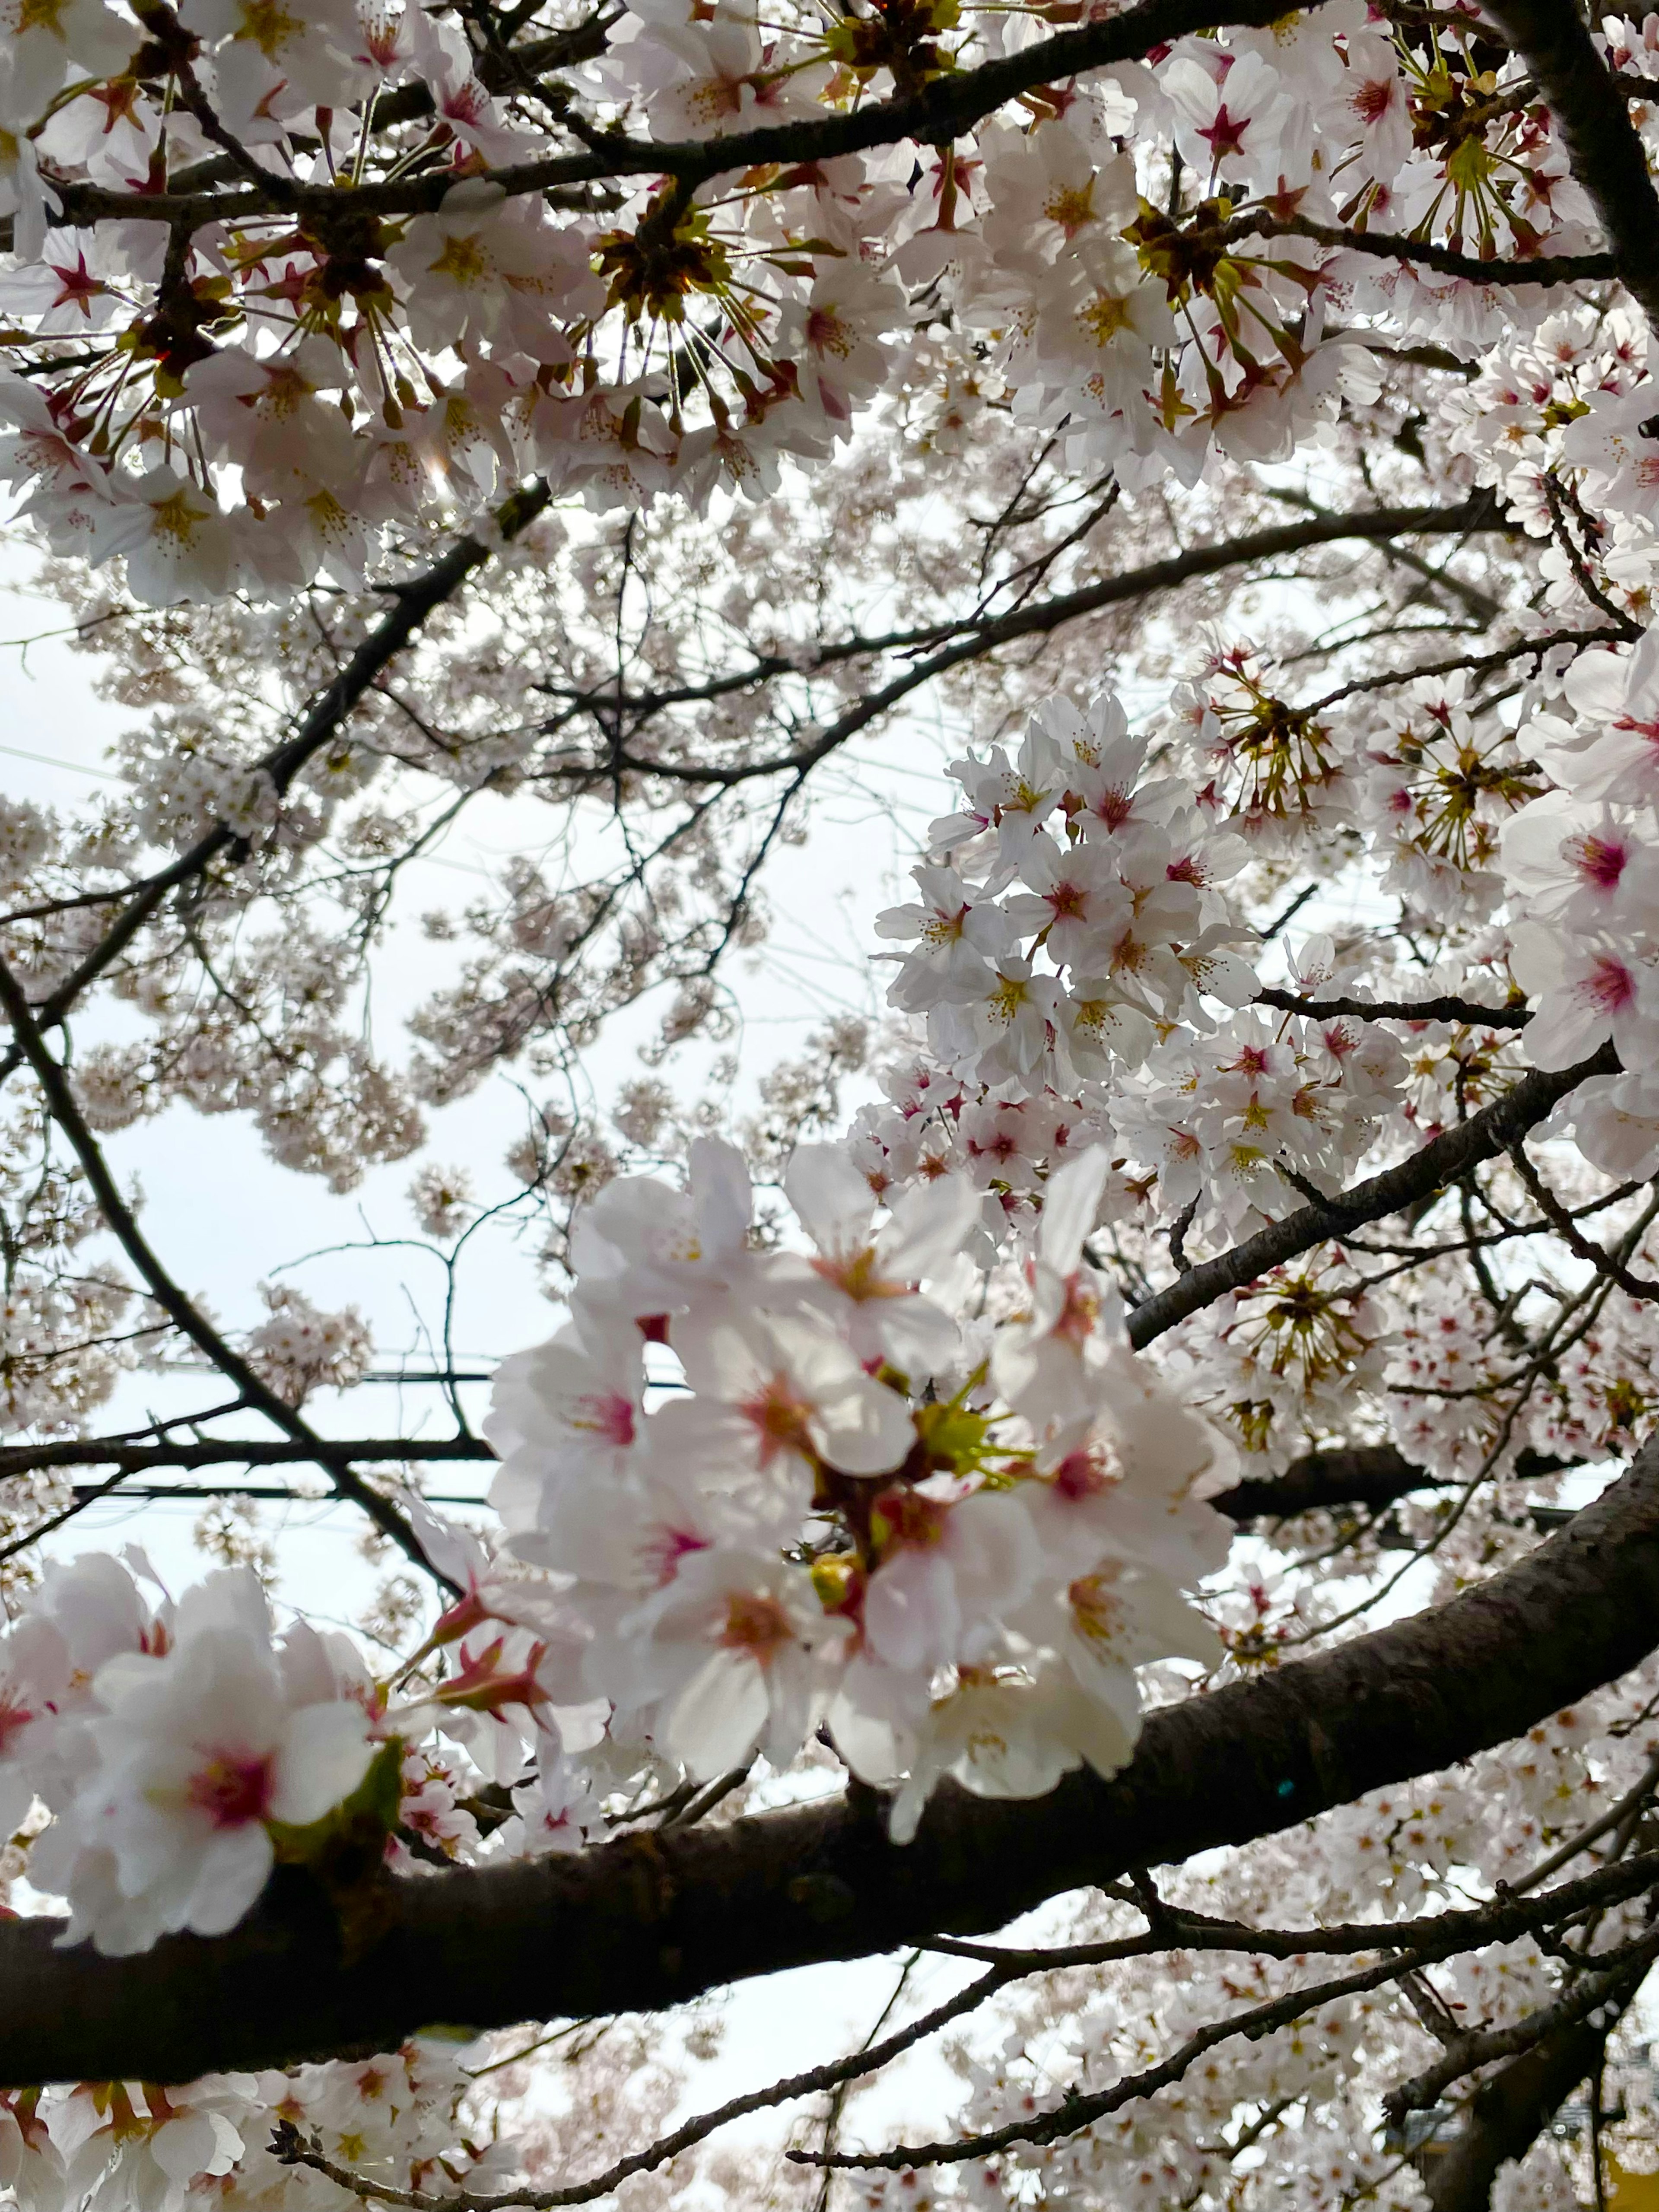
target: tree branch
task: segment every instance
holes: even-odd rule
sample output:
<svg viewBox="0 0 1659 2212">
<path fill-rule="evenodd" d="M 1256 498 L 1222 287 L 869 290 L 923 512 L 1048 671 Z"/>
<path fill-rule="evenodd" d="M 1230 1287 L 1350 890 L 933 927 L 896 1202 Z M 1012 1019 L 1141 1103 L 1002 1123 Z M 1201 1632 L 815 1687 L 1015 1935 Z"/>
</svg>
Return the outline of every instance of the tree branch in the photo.
<svg viewBox="0 0 1659 2212">
<path fill-rule="evenodd" d="M 429 615 L 457 592 L 471 575 L 493 556 L 493 545 L 467 536 L 420 575 L 392 588 L 394 605 L 372 629 L 331 683 L 313 702 L 296 732 L 249 771 L 267 775 L 279 798 L 285 795 L 301 770 L 334 737 L 383 671 L 412 639 Z M 43 1030 L 59 1024 L 90 983 L 101 975 L 174 890 L 199 876 L 215 859 L 238 842 L 239 834 L 222 822 L 169 866 L 137 887 L 111 894 L 111 902 L 129 902 L 98 945 L 33 1012 Z M 517 491 L 496 510 L 494 520 L 502 540 L 510 541 L 544 510 L 552 495 L 539 479 Z M 21 1065 L 21 1052 L 15 1044 L 0 1060 L 0 1083 Z"/>
<path fill-rule="evenodd" d="M 0 1448 L 0 1480 L 58 1467 L 110 1467 L 128 1474 L 165 1470 L 188 1471 L 223 1465 L 250 1467 L 314 1463 L 313 1440 L 201 1439 L 160 1444 L 137 1444 L 93 1438 L 62 1440 Z M 496 1455 L 482 1437 L 458 1437 L 424 1441 L 417 1438 L 325 1439 L 330 1449 L 351 1460 L 363 1462 L 410 1462 L 416 1464 L 452 1461 L 495 1461 Z"/>
<path fill-rule="evenodd" d="M 1529 2051 L 1558 2031 L 1578 2026 L 1627 1984 L 1633 1971 L 1639 1980 L 1659 1951 L 1659 1931 L 1649 1933 L 1611 1971 L 1588 1973 L 1555 2003 L 1538 2009 L 1504 2029 L 1460 2034 L 1430 2068 L 1388 2092 L 1383 2100 L 1384 2116 L 1397 2127 L 1408 2112 L 1432 2106 L 1445 2088 L 1485 2065 Z"/>
<path fill-rule="evenodd" d="M 1423 265 L 1436 272 L 1482 283 L 1551 285 L 1616 277 L 1620 273 L 1619 259 L 1610 252 L 1555 256 L 1540 255 L 1527 259 L 1483 259 L 1414 238 L 1322 224 L 1298 216 L 1275 217 L 1261 212 L 1245 211 L 1224 227 L 1222 235 L 1230 244 L 1255 236 L 1297 236 L 1329 247 Z"/>
<path fill-rule="evenodd" d="M 1570 2094 L 1597 2066 L 1614 2014 L 1628 2007 L 1647 1971 L 1644 1964 L 1621 1977 L 1611 1996 L 1603 1994 L 1601 2021 L 1570 2023 L 1547 2036 L 1475 2092 L 1464 2129 L 1452 2140 L 1444 2154 L 1431 2162 L 1426 2177 L 1427 2193 L 1435 2212 L 1488 2212 L 1492 2184 L 1503 2163 L 1522 2156 Z"/>
<path fill-rule="evenodd" d="M 1519 1029 L 1532 1020 L 1531 1012 L 1524 1007 L 1492 1007 L 1451 995 L 1440 995 L 1419 1001 L 1365 1000 L 1345 997 L 1322 999 L 1301 997 L 1295 993 L 1278 988 L 1264 988 L 1257 993 L 1257 1002 L 1313 1019 L 1353 1018 L 1373 1021 L 1389 1020 L 1425 1024 L 1436 1021 L 1486 1027 Z"/>
<path fill-rule="evenodd" d="M 736 2118 L 857 2081 L 878 2070 L 956 2020 L 975 2010 L 1018 1974 L 1018 1969 L 994 1967 L 960 1992 L 877 2045 L 729 2100 L 726 2104 L 690 2119 L 671 2133 L 585 2180 L 548 2190 L 520 2189 L 487 2195 L 448 2195 L 382 2186 L 328 2160 L 314 2140 L 307 2142 L 285 2122 L 277 2130 L 276 2154 L 283 2163 L 309 2166 L 364 2201 L 409 2208 L 409 2212 L 553 2212 L 609 2195 L 635 2174 L 655 2171 Z"/>
<path fill-rule="evenodd" d="M 1637 1275 L 1620 1260 L 1583 1234 L 1565 1206 L 1547 1185 L 1526 1151 L 1524 1142 L 1518 1141 L 1510 1148 L 1509 1156 L 1530 1194 L 1571 1250 L 1599 1274 L 1610 1279 L 1628 1296 L 1638 1301 L 1659 1301 L 1659 1281 Z"/>
<path fill-rule="evenodd" d="M 387 2049 L 433 2018 L 482 2027 L 678 2002 L 714 1986 L 816 1961 L 881 1954 L 935 1934 L 989 1931 L 1054 1893 L 1281 1830 L 1374 1789 L 1443 1768 L 1510 1738 L 1632 1668 L 1659 1642 L 1659 1441 L 1650 1441 L 1621 1480 L 1520 1564 L 1430 1613 L 1149 1716 L 1133 1762 L 1109 1782 L 1079 1771 L 1035 1802 L 985 1802 L 949 1787 L 931 1800 L 914 1844 L 888 1844 L 871 1792 L 659 1838 L 641 1833 L 577 1855 L 383 1882 L 349 1957 L 329 1901 L 299 1869 L 283 1869 L 250 1917 L 224 1938 L 170 1937 L 135 1959 L 57 1949 L 62 1923 L 44 1917 L 0 1923 L 0 1978 L 10 1997 L 0 2023 L 0 2084 L 58 2078 L 188 2080 L 210 2070 Z"/>
<path fill-rule="evenodd" d="M 1152 48 L 1229 23 L 1263 27 L 1273 21 L 1280 0 L 1236 0 L 1222 8 L 1211 0 L 1143 0 L 1116 16 L 1036 41 L 1019 52 L 937 77 L 913 97 L 872 101 L 847 114 L 824 116 L 689 142 L 641 141 L 619 131 L 602 133 L 602 150 L 501 167 L 489 176 L 509 196 L 620 177 L 671 177 L 691 189 L 717 176 L 762 166 L 811 164 L 908 140 L 929 145 L 947 142 L 1024 93 L 1122 62 L 1142 59 Z M 155 221 L 190 228 L 289 212 L 270 192 L 252 187 L 233 195 L 127 192 L 53 181 L 68 225 L 91 225 L 107 220 Z M 425 211 L 438 208 L 454 179 L 441 171 L 370 185 L 299 187 L 294 203 L 300 211 L 337 222 Z"/>
<path fill-rule="evenodd" d="M 1349 1505 L 1378 1511 L 1420 1489 L 1444 1486 L 1436 1476 L 1410 1461 L 1392 1444 L 1334 1449 L 1301 1455 L 1276 1477 L 1249 1477 L 1208 1500 L 1214 1509 L 1241 1525 L 1264 1517 L 1286 1518 L 1313 1510 Z"/>
<path fill-rule="evenodd" d="M 1650 322 L 1659 327 L 1659 206 L 1641 138 L 1631 123 L 1626 94 L 1615 84 L 1572 0 L 1492 0 L 1488 12 L 1526 58 L 1565 141 L 1573 173 L 1589 196 L 1614 250 L 1619 277 L 1644 308 Z"/>
<path fill-rule="evenodd" d="M 980 2159 L 1017 2143 L 1042 2144 L 1067 2137 L 1118 2110 L 1180 2080 L 1203 2053 L 1240 2035 L 1256 2039 L 1331 2003 L 1384 1985 L 1461 1948 L 1452 1936 L 1430 1936 L 1403 1954 L 1396 1954 L 1370 1967 L 1288 1992 L 1200 2027 L 1162 2061 L 1091 2094 L 1067 2094 L 1057 2106 L 1021 2118 L 986 2133 L 952 2141 L 902 2145 L 879 2152 L 825 2154 L 792 2149 L 785 2154 L 795 2162 L 842 2169 L 902 2171 Z M 1644 1945 L 1642 1972 L 1659 1944 L 1657 1936 Z"/>
<path fill-rule="evenodd" d="M 362 1480 L 344 1454 L 318 1434 L 215 1329 L 162 1267 L 124 1199 L 75 1098 L 66 1072 L 48 1050 L 21 987 L 3 961 L 0 961 L 0 1006 L 13 1032 L 16 1049 L 35 1075 L 51 1116 L 70 1144 L 106 1224 L 143 1280 L 152 1297 L 173 1323 L 234 1387 L 247 1407 L 270 1421 L 325 1472 L 337 1493 L 355 1504 L 410 1560 L 457 1596 L 460 1588 L 430 1560 L 415 1532 L 394 1504 Z"/>
<path fill-rule="evenodd" d="M 1193 1267 L 1130 1312 L 1127 1325 L 1130 1341 L 1139 1349 L 1228 1291 L 1238 1288 L 1317 1243 L 1387 1216 L 1456 1182 L 1474 1166 L 1505 1151 L 1564 1097 L 1592 1076 L 1619 1072 L 1620 1064 L 1610 1043 L 1566 1071 L 1531 1070 L 1492 1105 L 1426 1143 L 1405 1162 L 1342 1193 L 1297 1209 L 1228 1251 Z"/>
</svg>

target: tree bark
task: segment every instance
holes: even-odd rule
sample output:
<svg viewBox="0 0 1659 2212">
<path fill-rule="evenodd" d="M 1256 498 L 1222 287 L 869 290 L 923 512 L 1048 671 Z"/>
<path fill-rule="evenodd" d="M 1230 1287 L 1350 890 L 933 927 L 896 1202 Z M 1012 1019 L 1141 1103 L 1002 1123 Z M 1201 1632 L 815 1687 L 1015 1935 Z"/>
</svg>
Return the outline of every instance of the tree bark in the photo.
<svg viewBox="0 0 1659 2212">
<path fill-rule="evenodd" d="M 1580 2021 L 1555 2032 L 1484 2082 L 1473 2096 L 1466 2122 L 1442 2154 L 1427 2163 L 1425 2179 L 1433 2212 L 1486 2212 L 1493 2181 L 1504 2162 L 1522 2158 L 1577 2085 L 1594 2072 L 1606 2045 L 1610 2022 Z M 1607 2011 L 1621 2014 L 1636 1996 L 1647 1969 L 1643 1966 L 1607 1997 Z"/>
</svg>

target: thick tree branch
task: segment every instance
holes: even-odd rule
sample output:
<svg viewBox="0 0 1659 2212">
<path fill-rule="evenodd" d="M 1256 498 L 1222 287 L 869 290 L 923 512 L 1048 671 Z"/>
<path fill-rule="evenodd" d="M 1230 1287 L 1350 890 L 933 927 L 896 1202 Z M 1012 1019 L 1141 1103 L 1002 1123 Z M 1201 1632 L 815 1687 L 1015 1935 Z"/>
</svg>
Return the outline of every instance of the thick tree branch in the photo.
<svg viewBox="0 0 1659 2212">
<path fill-rule="evenodd" d="M 1209 1500 L 1214 1508 L 1240 1525 L 1264 1517 L 1288 1518 L 1310 1510 L 1350 1506 L 1380 1511 L 1414 1491 L 1441 1486 L 1439 1479 L 1410 1461 L 1392 1444 L 1342 1448 L 1303 1455 L 1276 1477 L 1249 1477 Z"/>
<path fill-rule="evenodd" d="M 1488 12 L 1525 57 L 1565 143 L 1574 174 L 1589 194 L 1614 250 L 1619 277 L 1659 327 L 1659 205 L 1641 138 L 1631 122 L 1626 94 L 1613 80 L 1573 0 L 1492 0 Z"/>
<path fill-rule="evenodd" d="M 1415 1492 L 1457 1486 L 1408 1460 L 1395 1445 L 1381 1444 L 1334 1448 L 1306 1454 L 1291 1462 L 1277 1477 L 1249 1477 L 1208 1500 L 1212 1507 L 1241 1526 L 1262 1518 L 1286 1519 L 1312 1510 L 1353 1508 L 1378 1512 Z M 1514 1473 L 1524 1482 L 1557 1473 L 1573 1462 L 1526 1449 L 1517 1455 Z"/>
<path fill-rule="evenodd" d="M 672 177 L 686 188 L 750 167 L 810 164 L 907 140 L 927 145 L 945 143 L 1025 92 L 1130 60 L 1188 34 L 1232 24 L 1263 27 L 1273 21 L 1279 0 L 1237 0 L 1221 8 L 1212 0 L 1142 0 L 1115 17 L 1041 40 L 1017 52 L 937 77 L 912 97 L 872 101 L 845 115 L 829 115 L 690 142 L 641 141 L 618 131 L 600 134 L 602 146 L 590 152 L 498 167 L 490 176 L 509 196 L 622 177 Z M 108 220 L 155 221 L 192 229 L 210 222 L 233 223 L 289 211 L 274 193 L 254 187 L 231 194 L 120 192 L 74 183 L 54 184 L 67 224 L 88 225 Z M 441 171 L 372 185 L 300 187 L 294 198 L 300 212 L 332 222 L 427 211 L 438 208 L 454 179 Z"/>
<path fill-rule="evenodd" d="M 208 2070 L 386 2048 L 434 2017 L 480 2027 L 596 2011 L 665 2006 L 731 1981 L 817 1961 L 884 1953 L 932 1934 L 988 1931 L 1056 1893 L 1283 1829 L 1373 1789 L 1443 1767 L 1507 1740 L 1627 1670 L 1659 1643 L 1659 1441 L 1654 1441 L 1618 1483 L 1522 1563 L 1432 1612 L 1149 1717 L 1132 1764 L 1109 1783 L 1081 1771 L 1036 1802 L 987 1802 L 948 1788 L 932 1800 L 912 1845 L 889 1844 L 870 1792 L 663 1838 L 643 1833 L 573 1856 L 386 1882 L 346 1956 L 331 1906 L 304 1875 L 284 1869 L 248 1921 L 223 1939 L 169 1938 L 132 1960 L 54 1948 L 62 1923 L 45 1919 L 0 1923 L 0 1973 L 10 2001 L 0 2023 L 0 2084 L 58 2078 L 191 2079 Z"/>
<path fill-rule="evenodd" d="M 1629 2006 L 1648 1970 L 1644 1963 L 1630 1970 L 1602 1999 L 1600 2020 L 1565 2024 L 1507 2066 L 1475 2092 L 1464 2127 L 1452 2140 L 1445 2154 L 1431 2161 L 1425 2179 L 1433 2212 L 1486 2212 L 1498 2169 L 1509 2160 L 1520 2158 L 1577 2086 L 1596 2069 L 1613 2016 Z"/>
<path fill-rule="evenodd" d="M 1419 1001 L 1367 1000 L 1342 996 L 1332 998 L 1306 997 L 1279 988 L 1265 988 L 1257 993 L 1257 1002 L 1313 1019 L 1343 1018 L 1426 1024 L 1437 1021 L 1513 1030 L 1525 1026 L 1532 1018 L 1530 1011 L 1523 1007 L 1492 1007 L 1455 996 L 1441 995 Z"/>
</svg>

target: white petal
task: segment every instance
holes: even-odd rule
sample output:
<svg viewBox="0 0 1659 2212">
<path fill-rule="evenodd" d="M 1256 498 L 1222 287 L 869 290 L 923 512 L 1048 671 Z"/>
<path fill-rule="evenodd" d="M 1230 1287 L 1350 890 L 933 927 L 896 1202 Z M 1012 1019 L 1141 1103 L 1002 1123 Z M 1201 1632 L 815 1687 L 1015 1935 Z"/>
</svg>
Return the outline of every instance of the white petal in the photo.
<svg viewBox="0 0 1659 2212">
<path fill-rule="evenodd" d="M 206 1850 L 193 1889 L 185 1926 L 205 1937 L 226 1933 L 240 1921 L 256 1901 L 270 1873 L 275 1857 L 270 1839 L 262 1825 L 251 1822 L 217 1836 Z"/>
<path fill-rule="evenodd" d="M 373 1755 L 366 1713 L 354 1701 L 339 1700 L 302 1707 L 290 1719 L 276 1759 L 270 1803 L 271 1817 L 294 1826 L 309 1825 L 350 1795 L 362 1778 Z"/>
<path fill-rule="evenodd" d="M 769 1696 L 762 1668 L 747 1655 L 722 1650 L 715 1651 L 688 1683 L 674 1704 L 659 1739 L 663 1748 L 699 1781 L 712 1780 L 744 1763 L 753 1752 L 769 1717 Z"/>
<path fill-rule="evenodd" d="M 1092 1146 L 1048 1179 L 1038 1242 L 1042 1259 L 1061 1276 L 1069 1276 L 1077 1268 L 1085 1240 L 1092 1228 L 1110 1167 L 1110 1157 L 1106 1146 Z"/>
<path fill-rule="evenodd" d="M 784 1178 L 786 1193 L 793 1209 L 821 1249 L 827 1252 L 861 1242 L 874 1208 L 870 1188 L 844 1146 L 838 1145 L 798 1146 L 792 1157 Z"/>
<path fill-rule="evenodd" d="M 916 1186 L 903 1194 L 877 1243 L 886 1270 L 909 1280 L 935 1277 L 957 1251 L 980 1210 L 981 1194 L 964 1176 L 950 1175 Z"/>
<path fill-rule="evenodd" d="M 903 1461 L 915 1441 L 915 1431 L 906 1403 L 892 1390 L 861 1373 L 854 1372 L 837 1388 L 820 1392 L 816 1417 L 811 1423 L 814 1443 L 831 1465 L 851 1475 L 876 1475 L 891 1471 Z"/>
<path fill-rule="evenodd" d="M 693 1192 L 706 1247 L 724 1249 L 741 1247 L 752 1218 L 752 1190 L 747 1163 L 739 1149 L 720 1139 L 700 1138 L 690 1144 L 689 1159 Z"/>
</svg>

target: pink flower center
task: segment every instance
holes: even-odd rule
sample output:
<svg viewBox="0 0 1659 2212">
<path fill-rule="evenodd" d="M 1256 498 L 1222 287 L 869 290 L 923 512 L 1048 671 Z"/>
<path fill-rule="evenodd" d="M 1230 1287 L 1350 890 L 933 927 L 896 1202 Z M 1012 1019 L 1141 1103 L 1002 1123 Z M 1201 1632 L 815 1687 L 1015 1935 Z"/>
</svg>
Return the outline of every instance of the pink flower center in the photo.
<svg viewBox="0 0 1659 2212">
<path fill-rule="evenodd" d="M 751 1397 L 740 1402 L 737 1408 L 755 1431 L 758 1463 L 763 1470 L 769 1468 L 781 1453 L 792 1451 L 808 1456 L 813 1452 L 808 1422 L 814 1408 L 791 1389 L 787 1376 L 777 1375 Z"/>
<path fill-rule="evenodd" d="M 747 1653 L 763 1667 L 768 1664 L 781 1647 L 794 1640 L 794 1631 L 781 1602 L 763 1592 L 734 1592 L 728 1596 L 726 1621 L 718 1640 L 726 1648 Z"/>
<path fill-rule="evenodd" d="M 240 1827 L 265 1817 L 272 1792 L 271 1760 L 270 1756 L 254 1757 L 232 1753 L 214 1753 L 191 1778 L 185 1792 L 190 1805 L 207 1814 L 216 1829 Z"/>
<path fill-rule="evenodd" d="M 1618 886 L 1626 862 L 1627 850 L 1623 842 L 1589 833 L 1567 842 L 1563 853 L 1583 880 L 1602 891 L 1612 891 Z"/>
<path fill-rule="evenodd" d="M 631 1401 L 621 1393 L 592 1394 L 578 1400 L 571 1425 L 594 1432 L 612 1445 L 620 1448 L 630 1447 L 635 1441 L 635 1410 Z"/>
<path fill-rule="evenodd" d="M 665 1527 L 659 1528 L 641 1548 L 641 1555 L 652 1571 L 656 1587 L 662 1588 L 672 1580 L 683 1559 L 708 1547 L 708 1539 L 692 1531 Z"/>
<path fill-rule="evenodd" d="M 974 1157 L 985 1157 L 1005 1161 L 1018 1155 L 1019 1149 L 1018 1139 L 1006 1133 L 999 1131 L 983 1142 L 969 1138 L 968 1149 Z"/>
<path fill-rule="evenodd" d="M 0 1759 L 9 1755 L 14 1741 L 36 1716 L 31 1709 L 14 1700 L 15 1692 L 0 1691 Z"/>
<path fill-rule="evenodd" d="M 1387 80 L 1376 80 L 1361 82 L 1352 96 L 1351 106 L 1362 123 L 1375 124 L 1388 113 L 1392 105 L 1395 88 L 1395 83 Z"/>
<path fill-rule="evenodd" d="M 1600 955 L 1577 988 L 1605 1016 L 1611 1017 L 1631 1006 L 1635 998 L 1635 981 L 1628 967 L 1611 955 Z"/>
<path fill-rule="evenodd" d="M 1085 1284 L 1079 1272 L 1066 1278 L 1064 1304 L 1052 1330 L 1053 1335 L 1078 1347 L 1093 1334 L 1099 1318 L 1100 1301 L 1091 1286 Z"/>
<path fill-rule="evenodd" d="M 1199 128 L 1196 135 L 1209 143 L 1215 161 L 1218 162 L 1243 153 L 1243 133 L 1249 128 L 1250 118 L 1233 118 L 1224 101 L 1218 107 L 1212 125 Z"/>
<path fill-rule="evenodd" d="M 813 1258 L 809 1263 L 813 1272 L 856 1304 L 898 1297 L 909 1294 L 908 1284 L 881 1274 L 874 1246 L 866 1246 L 849 1252 Z"/>
<path fill-rule="evenodd" d="M 947 1502 L 924 1495 L 903 1485 L 896 1485 L 881 1493 L 872 1514 L 872 1531 L 878 1554 L 884 1559 L 893 1550 L 902 1547 L 926 1549 L 940 1541 L 945 1534 L 951 1508 Z"/>
<path fill-rule="evenodd" d="M 1072 1503 L 1080 1503 L 1115 1487 L 1119 1479 L 1108 1470 L 1099 1452 L 1081 1449 L 1067 1455 L 1054 1471 L 1053 1480 L 1054 1491 Z"/>
</svg>

